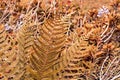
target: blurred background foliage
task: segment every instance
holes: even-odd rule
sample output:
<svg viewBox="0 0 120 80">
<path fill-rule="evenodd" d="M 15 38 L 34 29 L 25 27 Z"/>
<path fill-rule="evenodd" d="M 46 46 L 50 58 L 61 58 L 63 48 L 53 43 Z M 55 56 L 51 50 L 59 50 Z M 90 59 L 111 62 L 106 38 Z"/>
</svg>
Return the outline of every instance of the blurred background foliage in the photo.
<svg viewBox="0 0 120 80">
<path fill-rule="evenodd" d="M 0 80 L 120 80 L 120 0 L 0 0 Z"/>
</svg>

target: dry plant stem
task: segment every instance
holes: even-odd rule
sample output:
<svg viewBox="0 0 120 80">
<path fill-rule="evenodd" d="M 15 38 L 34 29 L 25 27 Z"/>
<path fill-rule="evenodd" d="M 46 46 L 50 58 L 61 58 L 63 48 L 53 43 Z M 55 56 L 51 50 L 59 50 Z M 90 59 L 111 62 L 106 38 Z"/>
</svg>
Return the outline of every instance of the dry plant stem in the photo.
<svg viewBox="0 0 120 80">
<path fill-rule="evenodd" d="M 56 10 L 54 9 L 56 9 L 55 4 L 56 6 L 56 1 L 54 0 L 53 2 L 53 6 L 54 16 L 56 14 Z"/>
<path fill-rule="evenodd" d="M 55 11 L 56 6 L 55 8 L 56 2 L 55 0 L 51 3 L 50 7 L 49 11 L 50 10 L 47 17 L 46 17 L 48 20 L 48 16 L 49 18 L 51 11 L 52 13 L 52 9 L 53 7 L 54 16 L 56 13 L 56 9 Z"/>
<path fill-rule="evenodd" d="M 102 67 L 101 65 L 100 76 L 100 80 L 102 80 L 103 72 L 104 65 L 107 60 L 109 57 L 108 55 L 103 62 Z"/>
<path fill-rule="evenodd" d="M 111 63 L 111 65 L 110 63 L 105 73 L 102 78 L 102 80 L 105 80 L 103 79 L 108 80 L 106 78 L 106 74 L 107 76 L 109 69 L 110 71 L 110 68 L 113 64 L 117 58 L 115 58 Z"/>
<path fill-rule="evenodd" d="M 85 23 L 86 19 L 87 16 L 85 15 L 82 22 L 82 25 Z"/>
<path fill-rule="evenodd" d="M 52 5 L 51 3 L 50 9 L 48 10 L 50 10 L 47 17 L 44 18 L 48 19 L 52 11 Z"/>
<path fill-rule="evenodd" d="M 102 31 L 101 37 L 106 33 L 109 27 L 109 25 L 105 25 L 103 26 L 107 26 L 105 30 L 104 31 L 103 33 Z"/>
<path fill-rule="evenodd" d="M 12 14 L 12 12 L 10 12 L 7 15 L 6 14 L 8 10 L 8 6 L 4 12 L 4 13 L 1 19 L 0 19 L 0 23 L 2 23 L 9 16 Z M 15 9 L 15 5 L 13 6 L 13 11 Z M 6 16 L 5 16 L 6 15 Z"/>
<path fill-rule="evenodd" d="M 119 66 L 117 66 L 115 66 L 115 69 L 114 67 L 111 71 L 110 69 L 110 74 L 111 74 L 109 78 L 111 78 L 114 73 L 114 70 L 115 72 L 118 67 Z M 117 64 L 117 63 L 116 62 L 116 64 Z M 118 73 L 119 73 L 119 72 L 118 71 Z"/>
<path fill-rule="evenodd" d="M 65 19 L 70 17 L 71 15 L 75 13 L 75 11 L 68 14 L 64 14 L 66 15 L 62 17 L 62 20 L 66 20 Z"/>
<path fill-rule="evenodd" d="M 111 32 L 109 33 L 111 33 L 109 37 L 105 40 L 103 41 L 106 42 L 112 37 L 112 36 L 115 30 L 114 28 L 112 31 L 111 29 Z"/>
<path fill-rule="evenodd" d="M 39 9 L 40 2 L 39 0 L 36 8 L 37 9 L 35 9 L 33 14 L 37 14 L 38 9 Z"/>
<path fill-rule="evenodd" d="M 87 18 L 86 13 L 84 17 L 82 21 L 82 19 L 80 19 L 80 24 L 79 22 L 80 26 L 81 27 L 82 27 L 86 20 L 86 16 Z"/>
<path fill-rule="evenodd" d="M 103 71 L 102 69 L 104 68 L 104 65 L 107 60 L 109 58 L 108 55 L 104 61 L 101 68 L 101 71 L 100 71 L 100 80 L 115 80 L 115 79 L 120 77 L 120 72 L 117 73 L 117 74 L 115 74 L 114 76 L 113 75 L 117 68 L 118 68 L 118 65 L 117 65 L 120 62 L 120 60 L 116 60 L 119 59 L 117 57 L 114 58 L 111 63 L 109 64 L 109 66 L 107 67 L 107 69 L 105 73 Z M 115 66 L 114 68 L 111 67 Z M 109 69 L 112 68 L 112 70 Z M 108 77 L 108 76 L 110 76 Z M 109 71 L 110 71 L 110 72 Z M 113 78 L 112 77 L 113 77 Z M 111 78 L 112 78 L 112 79 Z"/>
<path fill-rule="evenodd" d="M 80 23 L 79 21 L 80 27 L 82 27 L 83 23 L 81 22 L 83 22 L 80 18 Z"/>
<path fill-rule="evenodd" d="M 33 12 L 34 12 L 34 8 L 32 8 L 29 12 L 25 14 L 24 18 L 30 20 L 32 19 L 33 15 L 32 11 Z M 29 17 L 29 18 L 28 19 L 28 17 Z"/>
<path fill-rule="evenodd" d="M 105 42 L 110 39 L 110 38 L 114 32 L 115 30 L 113 27 L 112 30 L 101 38 L 101 40 L 105 39 L 104 42 Z M 106 40 L 105 38 L 108 36 L 108 38 Z"/>
<path fill-rule="evenodd" d="M 0 20 L 1 21 L 7 13 L 8 9 L 8 6 L 4 11 L 4 12 Z"/>
<path fill-rule="evenodd" d="M 31 5 L 33 1 L 34 0 L 31 0 L 28 4 L 27 11 L 26 12 L 28 13 L 30 9 Z"/>
<path fill-rule="evenodd" d="M 120 73 L 119 75 L 114 76 L 111 80 L 114 80 L 120 77 Z"/>
<path fill-rule="evenodd" d="M 39 0 L 36 8 L 34 11 L 35 12 L 30 15 L 34 16 L 35 15 L 36 16 L 35 20 L 35 24 L 38 24 L 38 17 L 37 12 L 39 8 L 40 2 Z M 32 17 L 31 16 L 31 18 L 32 18 Z"/>
<path fill-rule="evenodd" d="M 1 24 L 7 17 L 11 15 L 11 13 L 8 14 L 1 20 L 0 21 Z"/>
<path fill-rule="evenodd" d="M 111 79 L 109 80 L 114 80 L 120 77 L 120 71 Z M 113 70 L 112 70 L 113 72 L 115 71 Z M 116 67 L 117 67 L 117 66 L 116 65 Z M 112 76 L 112 75 L 111 74 L 111 76 Z M 111 78 L 111 77 L 110 76 L 110 78 Z"/>
<path fill-rule="evenodd" d="M 116 75 L 110 80 L 114 80 L 120 77 L 120 72 L 118 72 L 117 75 Z M 114 70 L 113 69 L 113 71 L 114 71 Z M 112 76 L 112 75 L 111 74 L 111 76 Z"/>
<path fill-rule="evenodd" d="M 38 23 L 38 16 L 36 12 L 36 14 L 35 17 L 36 15 L 35 21 L 36 26 Z"/>
<path fill-rule="evenodd" d="M 9 4 L 6 6 L 6 9 L 4 10 L 4 12 L 0 20 L 0 23 L 2 23 L 11 14 L 10 12 L 8 13 L 9 7 L 10 5 Z M 16 7 L 14 6 L 13 9 Z M 8 13 L 8 14 L 7 13 Z M 7 15 L 6 14 L 7 14 Z M 6 15 L 6 16 L 5 16 Z"/>
</svg>

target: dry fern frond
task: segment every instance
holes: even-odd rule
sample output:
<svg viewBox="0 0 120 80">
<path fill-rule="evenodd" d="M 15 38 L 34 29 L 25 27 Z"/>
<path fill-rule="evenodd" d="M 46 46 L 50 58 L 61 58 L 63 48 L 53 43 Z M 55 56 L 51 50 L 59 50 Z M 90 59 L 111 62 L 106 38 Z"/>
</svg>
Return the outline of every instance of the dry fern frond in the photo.
<svg viewBox="0 0 120 80">
<path fill-rule="evenodd" d="M 113 80 L 117 78 L 119 79 L 120 75 L 119 69 L 120 69 L 119 65 L 120 43 L 120 13 L 119 15 L 120 10 L 119 5 L 120 7 L 120 0 L 113 0 L 111 7 L 110 6 L 102 7 L 98 10 L 97 8 L 90 10 L 86 13 L 89 8 L 83 5 L 92 2 L 94 0 L 86 1 L 81 0 L 80 2 L 77 0 L 19 0 L 0 0 L 0 24 L 1 22 L 0 29 L 0 79 L 3 80 L 100 80 Z M 105 59 L 107 55 L 110 59 Z"/>
<path fill-rule="evenodd" d="M 34 76 L 37 76 L 37 79 L 41 80 L 42 79 L 47 78 L 51 80 L 53 80 L 56 76 L 55 74 L 60 70 L 58 68 L 58 71 L 55 68 L 54 70 L 54 66 L 60 63 L 60 52 L 62 51 L 62 47 L 64 47 L 65 39 L 66 41 L 66 37 L 65 33 L 67 28 L 66 22 L 65 24 L 60 18 L 57 18 L 53 19 L 47 19 L 42 26 L 39 26 L 39 28 L 40 36 L 36 37 L 34 41 L 33 50 L 30 57 L 30 60 L 32 68 L 36 71 L 33 72 L 36 72 Z"/>
<path fill-rule="evenodd" d="M 17 43 L 18 43 L 14 36 L 11 36 L 5 29 L 4 25 L 2 26 L 1 27 L 0 25 L 1 29 L 0 33 L 1 31 L 0 35 L 1 37 L 0 41 L 1 39 L 0 50 L 1 48 L 0 55 L 1 53 L 0 58 L 0 65 L 1 63 L 0 69 L 0 73 L 1 71 L 4 75 L 5 76 L 1 79 L 7 78 L 5 79 L 14 79 L 19 80 L 20 78 L 23 74 L 24 73 L 22 69 L 21 71 L 21 63 L 19 62 L 19 58 L 21 58 L 17 55 L 19 55 L 18 52 L 18 47 Z M 7 65 L 7 69 L 6 67 Z M 18 77 L 15 77 L 16 76 Z"/>
<path fill-rule="evenodd" d="M 93 53 L 97 51 L 91 46 L 93 45 L 90 45 L 88 41 L 90 34 L 91 33 L 89 33 L 85 35 L 81 35 L 81 37 L 79 37 L 75 36 L 77 37 L 74 44 L 73 42 L 72 44 L 68 49 L 66 48 L 62 53 L 62 55 L 61 53 L 63 59 L 61 60 L 63 60 L 61 64 L 61 67 L 64 67 L 62 71 L 64 71 L 60 74 L 59 74 L 63 80 L 67 80 L 70 79 L 68 80 L 83 78 L 81 79 L 85 80 L 83 79 L 88 80 L 90 79 L 87 79 L 87 75 L 85 76 L 86 78 L 82 77 L 82 75 L 88 74 L 90 74 L 90 72 L 94 67 L 95 64 L 92 63 L 88 61 L 89 62 L 85 61 L 88 57 L 94 57 Z"/>
<path fill-rule="evenodd" d="M 22 65 L 22 69 L 24 73 L 22 77 L 21 78 L 22 80 L 26 79 L 30 79 L 31 78 L 29 74 L 29 72 L 27 72 L 27 69 L 29 65 L 29 60 L 30 52 L 31 52 L 34 39 L 34 34 L 37 28 L 34 22 L 28 22 L 26 23 L 22 23 L 24 24 L 20 26 L 22 26 L 18 32 L 17 34 L 18 46 L 18 54 L 20 58 L 19 64 L 21 61 Z"/>
</svg>

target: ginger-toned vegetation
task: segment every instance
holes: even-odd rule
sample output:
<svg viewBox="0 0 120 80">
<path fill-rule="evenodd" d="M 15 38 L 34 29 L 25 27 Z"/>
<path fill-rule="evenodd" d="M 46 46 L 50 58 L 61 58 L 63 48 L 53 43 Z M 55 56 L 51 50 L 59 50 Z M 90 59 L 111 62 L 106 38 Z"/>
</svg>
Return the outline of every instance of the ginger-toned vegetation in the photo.
<svg viewBox="0 0 120 80">
<path fill-rule="evenodd" d="M 0 80 L 120 80 L 120 0 L 80 0 L 22 0 L 0 0 Z M 88 6 L 86 5 L 91 4 Z"/>
</svg>

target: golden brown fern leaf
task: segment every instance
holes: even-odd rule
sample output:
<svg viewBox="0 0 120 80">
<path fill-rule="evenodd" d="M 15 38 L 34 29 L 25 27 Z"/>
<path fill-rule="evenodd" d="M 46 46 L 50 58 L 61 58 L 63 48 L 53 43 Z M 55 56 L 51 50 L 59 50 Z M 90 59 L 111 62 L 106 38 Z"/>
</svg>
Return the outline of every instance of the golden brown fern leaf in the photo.
<svg viewBox="0 0 120 80">
<path fill-rule="evenodd" d="M 90 80 L 90 78 L 88 78 L 87 74 L 89 75 L 92 69 L 93 71 L 95 64 L 93 63 L 92 62 L 91 58 L 95 56 L 93 54 L 97 51 L 97 47 L 96 49 L 95 46 L 91 44 L 90 45 L 88 40 L 91 34 L 91 32 L 89 32 L 85 35 L 81 35 L 79 38 L 79 35 L 75 35 L 76 39 L 74 43 L 68 48 L 64 48 L 66 49 L 62 52 L 62 61 L 61 66 L 65 67 L 63 68 L 62 69 L 63 72 L 59 74 L 61 76 L 62 80 L 72 80 L 76 79 L 85 80 Z M 88 62 L 87 60 L 88 58 Z"/>
<path fill-rule="evenodd" d="M 22 64 L 18 62 L 20 61 L 19 58 L 20 58 L 18 52 L 18 48 L 17 43 L 18 43 L 16 39 L 15 40 L 15 36 L 11 35 L 13 33 L 8 33 L 10 32 L 6 31 L 4 25 L 1 25 L 0 28 L 1 28 L 0 31 L 0 44 L 1 42 L 0 47 L 0 66 L 1 64 L 0 68 L 0 72 L 3 73 L 4 76 L 1 78 L 4 80 L 12 79 L 19 80 L 19 78 L 23 75 L 23 71 L 21 69 L 20 71 L 21 65 Z M 18 77 L 15 77 L 16 76 Z"/>
<path fill-rule="evenodd" d="M 31 65 L 34 70 L 35 74 L 34 76 L 37 76 L 37 80 L 45 79 L 45 80 L 49 79 L 47 80 L 54 80 L 55 75 L 54 77 L 53 75 L 57 73 L 57 71 L 55 71 L 54 66 L 58 64 L 59 62 L 60 64 L 60 54 L 64 45 L 66 37 L 65 32 L 66 32 L 67 24 L 62 21 L 62 19 L 57 16 L 58 17 L 54 19 L 50 18 L 52 19 L 47 19 L 42 26 L 39 26 L 40 36 L 37 36 L 35 40 L 34 39 L 33 51 L 30 52 L 32 52 L 30 58 Z"/>
<path fill-rule="evenodd" d="M 33 45 L 34 33 L 36 30 L 36 24 L 35 26 L 34 22 L 30 22 L 28 21 L 27 23 L 23 23 L 23 24 L 19 31 L 18 32 L 17 36 L 18 44 L 18 55 L 20 58 L 18 59 L 20 59 L 19 63 L 22 63 L 22 69 L 24 73 L 22 77 L 20 79 L 24 80 L 27 79 L 32 80 L 29 78 L 31 78 L 29 74 L 29 72 L 25 71 L 28 69 L 26 69 L 29 65 L 28 57 L 30 56 L 31 45 Z"/>
</svg>

